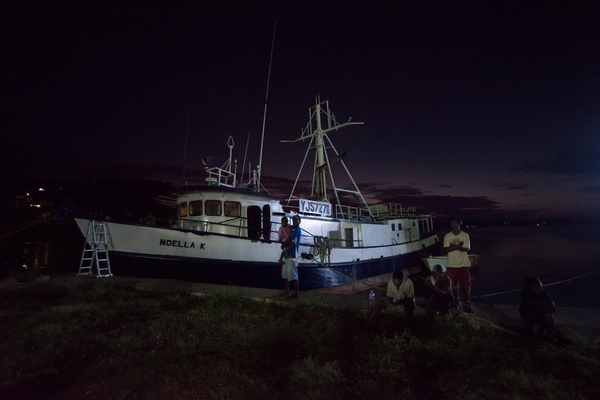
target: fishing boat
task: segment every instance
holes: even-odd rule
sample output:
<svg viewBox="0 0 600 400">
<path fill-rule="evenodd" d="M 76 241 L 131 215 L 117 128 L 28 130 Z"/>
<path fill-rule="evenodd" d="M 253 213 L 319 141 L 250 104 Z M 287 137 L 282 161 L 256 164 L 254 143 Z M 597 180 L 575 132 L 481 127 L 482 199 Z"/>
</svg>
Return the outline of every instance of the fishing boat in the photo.
<svg viewBox="0 0 600 400">
<path fill-rule="evenodd" d="M 79 273 L 92 272 L 92 263 L 106 260 L 110 268 L 101 270 L 117 274 L 195 280 L 215 283 L 274 288 L 282 287 L 279 260 L 281 249 L 277 236 L 282 217 L 301 216 L 302 239 L 300 244 L 299 279 L 303 290 L 336 285 L 388 273 L 400 269 L 421 268 L 421 258 L 428 256 L 440 241 L 434 230 L 431 214 L 418 214 L 414 208 L 391 203 L 368 205 L 345 164 L 343 158 L 333 145 L 330 135 L 338 130 L 362 122 L 338 122 L 329 107 L 329 101 L 322 101 L 317 94 L 314 106 L 309 108 L 309 120 L 299 138 L 287 141 L 309 143 L 302 165 L 314 156 L 310 194 L 297 195 L 302 166 L 288 197 L 282 198 L 269 194 L 260 183 L 260 167 L 256 168 L 247 182 L 241 183 L 232 162 L 233 139 L 229 138 L 230 158 L 222 167 L 205 166 L 205 183 L 200 186 L 181 186 L 161 195 L 155 200 L 172 209 L 172 217 L 168 222 L 154 221 L 138 224 L 88 218 L 76 218 L 77 225 L 87 240 Z M 345 187 L 336 187 L 332 164 L 341 165 L 347 175 Z M 94 254 L 95 249 L 101 249 L 102 255 Z"/>
</svg>

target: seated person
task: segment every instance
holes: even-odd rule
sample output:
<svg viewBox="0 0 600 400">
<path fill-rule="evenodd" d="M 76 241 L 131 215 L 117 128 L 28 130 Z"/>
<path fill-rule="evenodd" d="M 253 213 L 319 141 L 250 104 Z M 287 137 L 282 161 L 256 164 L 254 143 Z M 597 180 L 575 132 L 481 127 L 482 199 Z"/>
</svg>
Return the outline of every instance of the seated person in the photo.
<svg viewBox="0 0 600 400">
<path fill-rule="evenodd" d="M 441 265 L 437 264 L 431 274 L 423 279 L 423 294 L 428 301 L 430 309 L 429 312 L 433 314 L 448 314 L 452 304 L 453 297 L 450 290 L 451 286 L 451 281 Z"/>
<path fill-rule="evenodd" d="M 378 316 L 383 309 L 390 307 L 402 306 L 406 314 L 406 319 L 411 320 L 415 307 L 415 297 L 413 284 L 411 280 L 404 277 L 402 270 L 396 270 L 393 274 L 392 279 L 388 280 L 386 298 L 380 299 L 368 317 L 368 321 L 371 322 Z"/>
<path fill-rule="evenodd" d="M 546 291 L 542 289 L 543 285 L 537 277 L 527 276 L 525 280 L 527 287 L 521 290 L 521 305 L 519 309 L 520 314 L 524 321 L 526 333 L 533 336 L 534 325 L 537 325 L 538 331 L 538 336 L 543 337 L 548 337 L 552 335 L 554 328 L 554 321 L 551 314 L 556 312 L 556 308 L 555 304 Z"/>
</svg>

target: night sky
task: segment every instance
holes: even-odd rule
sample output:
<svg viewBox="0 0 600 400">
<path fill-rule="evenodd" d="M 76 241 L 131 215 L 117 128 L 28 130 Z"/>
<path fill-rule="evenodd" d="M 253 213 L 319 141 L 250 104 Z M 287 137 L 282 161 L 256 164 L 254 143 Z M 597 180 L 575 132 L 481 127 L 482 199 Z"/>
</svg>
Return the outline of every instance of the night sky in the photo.
<svg viewBox="0 0 600 400">
<path fill-rule="evenodd" d="M 279 143 L 299 136 L 317 92 L 329 102 L 338 120 L 365 122 L 330 135 L 338 151 L 347 151 L 345 162 L 369 201 L 392 201 L 442 215 L 458 214 L 471 220 L 599 216 L 600 188 L 600 5 L 594 1 L 517 1 L 437 2 L 404 1 L 238 2 L 13 2 L 0 4 L 1 64 L 2 178 L 39 174 L 46 176 L 87 176 L 135 169 L 155 175 L 169 166 L 173 180 L 181 180 L 186 134 L 188 138 L 186 167 L 191 181 L 198 176 L 204 155 L 212 155 L 219 166 L 228 158 L 227 138 L 231 134 L 235 141 L 234 155 L 241 171 L 247 140 L 251 137 L 246 160 L 254 167 L 258 162 L 270 52 L 275 20 L 276 28 L 265 133 L 262 176 L 295 178 L 306 149 L 304 144 Z"/>
</svg>

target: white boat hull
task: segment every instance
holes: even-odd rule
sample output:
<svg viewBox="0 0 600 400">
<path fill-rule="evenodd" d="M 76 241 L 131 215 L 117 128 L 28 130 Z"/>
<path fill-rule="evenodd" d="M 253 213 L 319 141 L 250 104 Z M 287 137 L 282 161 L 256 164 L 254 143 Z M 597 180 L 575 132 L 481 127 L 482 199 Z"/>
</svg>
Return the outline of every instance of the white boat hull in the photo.
<svg viewBox="0 0 600 400">
<path fill-rule="evenodd" d="M 259 287 L 263 281 L 265 287 L 280 286 L 279 267 L 277 261 L 281 253 L 281 244 L 275 241 L 257 240 L 241 237 L 207 232 L 104 221 L 108 248 L 114 274 L 186 278 L 182 272 L 190 273 L 191 279 L 208 279 L 217 272 L 219 283 L 230 282 L 241 284 L 238 278 L 242 276 L 243 284 L 251 284 Z M 303 259 L 299 261 L 300 275 L 316 274 L 321 282 L 310 284 L 313 288 L 348 282 L 350 278 L 361 279 L 418 264 L 425 248 L 430 248 L 438 243 L 438 239 L 435 235 L 411 242 L 365 247 L 334 247 L 331 251 L 329 265 L 338 272 L 328 271 L 318 259 Z M 314 253 L 314 244 L 311 235 L 305 235 L 300 246 L 300 253 Z M 81 232 L 85 236 L 91 221 L 82 217 L 75 220 Z M 247 281 L 257 274 L 262 275 L 267 274 L 270 278 L 258 277 L 253 283 Z M 154 266 L 158 265 L 159 271 L 150 271 Z M 274 277 L 274 283 L 268 283 L 269 279 Z"/>
</svg>

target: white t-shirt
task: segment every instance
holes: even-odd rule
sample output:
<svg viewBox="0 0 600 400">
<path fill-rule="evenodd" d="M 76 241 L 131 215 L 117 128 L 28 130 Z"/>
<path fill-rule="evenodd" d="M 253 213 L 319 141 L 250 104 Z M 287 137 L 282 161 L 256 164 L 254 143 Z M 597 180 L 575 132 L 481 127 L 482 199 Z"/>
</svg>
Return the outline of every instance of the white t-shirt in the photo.
<svg viewBox="0 0 600 400">
<path fill-rule="evenodd" d="M 448 252 L 448 260 L 445 268 L 453 268 L 468 267 L 471 265 L 466 251 L 455 250 Z M 447 233 L 444 237 L 444 242 L 443 247 L 445 248 L 463 241 L 462 247 L 470 249 L 470 240 L 469 236 L 466 232 L 462 231 L 457 235 L 452 232 Z"/>
<path fill-rule="evenodd" d="M 404 277 L 398 289 L 391 278 L 387 285 L 387 292 L 386 296 L 392 298 L 397 301 L 402 300 L 406 298 L 410 298 L 415 299 L 414 288 L 412 281 L 408 278 Z"/>
</svg>

